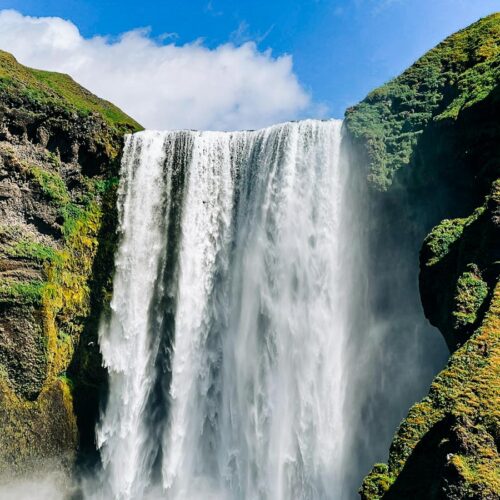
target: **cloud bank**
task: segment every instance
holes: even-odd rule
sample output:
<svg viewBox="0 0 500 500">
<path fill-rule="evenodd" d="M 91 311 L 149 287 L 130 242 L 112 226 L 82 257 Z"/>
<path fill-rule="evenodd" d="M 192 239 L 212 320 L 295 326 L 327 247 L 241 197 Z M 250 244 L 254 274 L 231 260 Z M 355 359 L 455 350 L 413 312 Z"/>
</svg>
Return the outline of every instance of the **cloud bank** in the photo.
<svg viewBox="0 0 500 500">
<path fill-rule="evenodd" d="M 12 10 L 2 10 L 0 14 L 0 48 L 12 53 L 23 65 L 70 74 L 78 82 L 96 94 L 115 103 L 147 128 L 164 129 L 214 129 L 223 130 L 257 128 L 277 122 L 299 117 L 311 110 L 312 103 L 309 95 L 302 87 L 293 71 L 291 55 L 273 57 L 270 51 L 260 52 L 254 42 L 247 42 L 239 46 L 229 43 L 210 50 L 199 41 L 183 45 L 152 40 L 147 29 L 139 29 L 124 33 L 116 39 L 98 36 L 86 40 L 72 22 L 55 17 L 29 17 Z"/>
</svg>

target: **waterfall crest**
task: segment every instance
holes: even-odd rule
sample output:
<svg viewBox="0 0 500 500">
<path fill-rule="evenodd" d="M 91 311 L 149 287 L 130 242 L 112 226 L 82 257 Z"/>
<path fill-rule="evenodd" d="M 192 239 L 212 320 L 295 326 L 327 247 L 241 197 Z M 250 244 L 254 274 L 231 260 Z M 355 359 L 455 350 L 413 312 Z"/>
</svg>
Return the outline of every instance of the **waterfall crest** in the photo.
<svg viewBox="0 0 500 500">
<path fill-rule="evenodd" d="M 340 161 L 341 121 L 307 121 L 279 125 L 255 132 L 143 132 L 127 137 L 123 161 L 119 201 L 121 241 L 117 255 L 111 317 L 101 326 L 100 339 L 104 362 L 110 373 L 109 401 L 97 431 L 108 491 L 116 499 L 142 498 L 153 492 L 167 498 L 338 498 L 342 475 L 344 371 L 342 352 L 347 330 L 346 288 L 339 285 L 345 275 L 343 211 L 346 175 Z"/>
</svg>

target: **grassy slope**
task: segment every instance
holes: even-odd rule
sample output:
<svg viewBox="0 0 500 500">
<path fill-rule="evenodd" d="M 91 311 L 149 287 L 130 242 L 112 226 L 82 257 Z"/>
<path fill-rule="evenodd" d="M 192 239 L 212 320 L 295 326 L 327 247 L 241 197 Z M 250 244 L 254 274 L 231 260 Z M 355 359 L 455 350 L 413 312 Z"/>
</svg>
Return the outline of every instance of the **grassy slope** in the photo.
<svg viewBox="0 0 500 500">
<path fill-rule="evenodd" d="M 386 190 L 391 185 L 394 174 L 400 168 L 411 163 L 415 147 L 425 128 L 433 121 L 456 119 L 459 113 L 485 98 L 500 82 L 500 13 L 496 13 L 451 36 L 425 55 L 398 77 L 370 93 L 363 101 L 346 111 L 346 124 L 351 134 L 362 148 L 369 164 L 369 180 L 377 189 Z"/>
<path fill-rule="evenodd" d="M 118 108 L 109 102 L 97 97 L 75 82 L 70 76 L 59 73 L 32 69 L 19 64 L 11 54 L 0 50 L 0 90 L 6 99 L 10 98 L 22 101 L 40 109 L 50 109 L 52 113 L 57 111 L 69 114 L 75 113 L 82 118 L 96 113 L 104 120 L 106 124 L 120 134 L 140 130 L 142 127 Z"/>
</svg>

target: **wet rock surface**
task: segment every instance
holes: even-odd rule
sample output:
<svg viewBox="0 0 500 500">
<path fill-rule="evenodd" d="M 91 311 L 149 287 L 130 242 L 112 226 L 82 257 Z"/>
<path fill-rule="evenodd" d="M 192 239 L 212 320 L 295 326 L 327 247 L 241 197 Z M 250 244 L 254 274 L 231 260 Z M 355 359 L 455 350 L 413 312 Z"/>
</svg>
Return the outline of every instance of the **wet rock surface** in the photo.
<svg viewBox="0 0 500 500">
<path fill-rule="evenodd" d="M 90 429 L 97 411 L 98 393 L 105 380 L 96 339 L 97 321 L 109 290 L 114 244 L 114 200 L 123 133 L 136 130 L 138 125 L 112 105 L 95 97 L 65 75 L 32 70 L 18 64 L 12 56 L 0 51 L 0 423 L 0 473 L 24 474 L 48 461 L 67 469 L 73 466 L 77 450 L 93 440 Z"/>
</svg>

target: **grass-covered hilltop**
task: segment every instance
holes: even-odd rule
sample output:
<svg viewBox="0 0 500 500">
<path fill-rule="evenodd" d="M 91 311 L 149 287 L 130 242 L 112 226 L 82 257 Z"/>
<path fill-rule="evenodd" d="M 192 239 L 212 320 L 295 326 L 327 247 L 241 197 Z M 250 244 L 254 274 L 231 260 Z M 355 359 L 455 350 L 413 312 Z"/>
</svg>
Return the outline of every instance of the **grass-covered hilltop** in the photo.
<svg viewBox="0 0 500 500">
<path fill-rule="evenodd" d="M 54 460 L 64 467 L 71 467 L 77 450 L 79 431 L 84 448 L 95 419 L 98 391 L 102 386 L 103 377 L 96 337 L 99 313 L 109 288 L 115 239 L 115 198 L 119 160 L 124 133 L 139 130 L 139 125 L 110 103 L 94 96 L 66 75 L 27 68 L 19 64 L 12 55 L 0 51 L 0 423 L 0 471 L 24 473 L 48 459 Z"/>
<path fill-rule="evenodd" d="M 451 36 L 426 54 L 397 78 L 371 92 L 363 101 L 346 112 L 346 123 L 353 137 L 360 146 L 369 165 L 369 181 L 379 189 L 384 191 L 391 186 L 396 172 L 406 166 L 418 165 L 422 160 L 419 146 L 429 140 L 431 135 L 447 129 L 451 125 L 457 128 L 456 133 L 465 135 L 470 142 L 496 153 L 491 158 L 482 157 L 475 167 L 475 175 L 491 177 L 499 160 L 498 149 L 494 147 L 498 135 L 492 107 L 498 100 L 500 73 L 500 13 L 496 13 Z M 488 119 L 492 126 L 480 126 L 480 130 L 461 130 L 484 118 Z M 456 174 L 461 166 L 460 162 L 453 170 Z M 470 162 L 470 158 L 461 158 L 462 160 Z"/>
<path fill-rule="evenodd" d="M 420 255 L 420 292 L 425 314 L 431 323 L 440 329 L 452 353 L 447 366 L 435 379 L 426 398 L 414 405 L 400 426 L 391 445 L 388 464 L 376 464 L 359 491 L 364 500 L 387 499 L 500 499 L 500 173 L 500 15 L 496 13 L 451 36 L 426 54 L 400 76 L 372 92 L 359 104 L 346 112 L 346 124 L 356 148 L 360 165 L 365 166 L 375 205 L 392 209 L 385 215 L 392 232 L 401 232 L 400 237 L 415 239 L 415 245 L 422 244 Z"/>
</svg>

